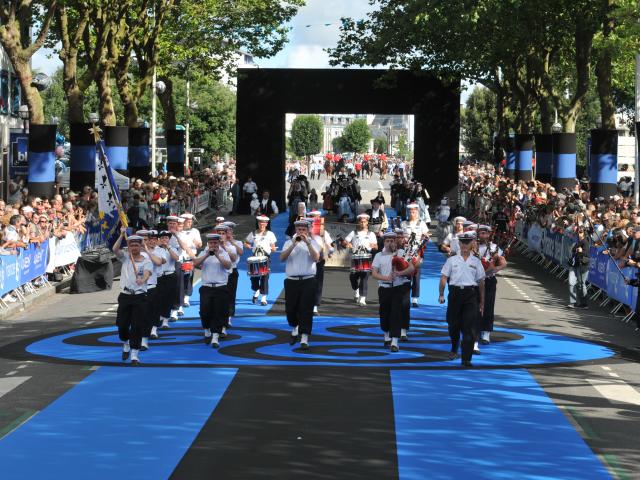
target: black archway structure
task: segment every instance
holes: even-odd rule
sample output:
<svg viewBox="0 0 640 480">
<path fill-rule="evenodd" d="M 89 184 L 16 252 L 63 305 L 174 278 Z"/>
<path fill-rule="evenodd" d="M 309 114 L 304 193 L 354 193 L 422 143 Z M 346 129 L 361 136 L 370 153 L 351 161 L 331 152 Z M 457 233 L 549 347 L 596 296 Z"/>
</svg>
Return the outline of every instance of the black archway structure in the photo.
<svg viewBox="0 0 640 480">
<path fill-rule="evenodd" d="M 251 175 L 261 189 L 267 188 L 281 207 L 285 204 L 284 162 L 285 158 L 285 117 L 286 113 L 387 114 L 411 114 L 415 115 L 414 176 L 424 183 L 434 201 L 447 194 L 453 203 L 457 197 L 460 117 L 459 82 L 447 85 L 428 72 L 368 70 L 312 69 L 241 69 L 238 73 L 237 98 L 237 174 L 242 183 Z"/>
</svg>

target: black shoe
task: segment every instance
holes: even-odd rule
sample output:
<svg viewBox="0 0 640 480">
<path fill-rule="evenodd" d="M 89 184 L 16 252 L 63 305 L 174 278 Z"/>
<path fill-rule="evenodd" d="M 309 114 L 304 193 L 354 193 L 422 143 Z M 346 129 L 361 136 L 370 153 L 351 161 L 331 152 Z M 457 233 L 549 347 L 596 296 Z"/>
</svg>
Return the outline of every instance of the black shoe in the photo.
<svg viewBox="0 0 640 480">
<path fill-rule="evenodd" d="M 290 335 L 289 345 L 295 345 L 293 344 L 297 343 L 299 335 Z"/>
<path fill-rule="evenodd" d="M 588 305 L 586 304 L 579 304 L 581 305 L 576 305 L 577 308 L 584 309 L 588 309 Z"/>
<path fill-rule="evenodd" d="M 131 352 L 124 352 L 123 350 L 122 355 L 122 361 L 125 361 L 129 359 L 130 353 Z"/>
<path fill-rule="evenodd" d="M 400 341 L 404 342 L 408 342 L 408 337 L 405 335 L 400 337 Z"/>
<path fill-rule="evenodd" d="M 213 336 L 206 336 L 202 337 L 204 338 L 204 343 L 205 345 L 209 345 L 211 343 L 212 337 Z"/>
<path fill-rule="evenodd" d="M 480 340 L 480 342 L 482 345 L 486 345 L 490 344 L 490 342 L 484 339 Z"/>
<path fill-rule="evenodd" d="M 252 303 L 255 304 L 257 303 L 258 297 L 254 296 L 252 298 Z"/>
<path fill-rule="evenodd" d="M 384 346 L 385 348 L 389 348 L 391 344 L 391 340 L 385 340 L 384 342 Z"/>
<path fill-rule="evenodd" d="M 145 346 L 141 346 L 140 351 L 147 351 L 148 349 L 149 348 Z"/>
<path fill-rule="evenodd" d="M 221 339 L 225 339 L 227 337 L 227 333 L 220 333 L 219 338 Z"/>
<path fill-rule="evenodd" d="M 300 349 L 303 350 L 307 350 L 309 349 L 309 345 L 306 343 L 301 343 L 300 345 Z"/>
<path fill-rule="evenodd" d="M 139 364 L 139 360 L 132 360 L 131 362 L 131 366 L 138 366 Z"/>
<path fill-rule="evenodd" d="M 391 345 L 390 347 L 390 351 L 393 352 L 397 352 L 399 351 L 399 347 L 395 345 Z"/>
<path fill-rule="evenodd" d="M 211 343 L 212 347 L 212 348 L 216 349 L 219 348 L 219 343 L 217 342 L 213 342 Z"/>
<path fill-rule="evenodd" d="M 156 334 L 151 334 L 150 337 L 150 339 L 155 340 L 156 340 L 160 337 Z"/>
<path fill-rule="evenodd" d="M 457 352 L 449 352 L 448 357 L 449 360 L 455 360 L 461 357 L 459 355 Z"/>
<path fill-rule="evenodd" d="M 479 350 L 473 350 L 473 354 L 476 355 L 480 355 L 481 353 L 482 352 L 478 349 Z"/>
<path fill-rule="evenodd" d="M 471 368 L 473 366 L 471 362 L 472 361 L 462 361 L 461 367 L 462 366 L 464 368 Z"/>
</svg>

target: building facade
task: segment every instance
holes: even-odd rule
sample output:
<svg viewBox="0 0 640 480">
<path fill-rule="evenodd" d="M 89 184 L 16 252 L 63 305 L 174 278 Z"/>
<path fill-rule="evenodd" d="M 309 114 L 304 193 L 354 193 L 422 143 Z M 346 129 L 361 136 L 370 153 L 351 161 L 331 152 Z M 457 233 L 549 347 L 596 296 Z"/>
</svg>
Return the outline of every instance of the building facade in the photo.
<svg viewBox="0 0 640 480">
<path fill-rule="evenodd" d="M 2 147 L 3 157 L 8 147 L 9 137 L 9 133 L 11 129 L 19 129 L 22 125 L 18 115 L 19 109 L 21 102 L 21 87 L 18 79 L 14 74 L 9 59 L 4 50 L 0 46 L 0 146 Z"/>
</svg>

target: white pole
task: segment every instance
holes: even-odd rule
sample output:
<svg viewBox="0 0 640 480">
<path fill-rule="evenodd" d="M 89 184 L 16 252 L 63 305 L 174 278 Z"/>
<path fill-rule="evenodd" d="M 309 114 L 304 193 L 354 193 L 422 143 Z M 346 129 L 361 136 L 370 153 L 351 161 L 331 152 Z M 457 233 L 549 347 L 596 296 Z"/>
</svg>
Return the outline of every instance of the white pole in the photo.
<svg viewBox="0 0 640 480">
<path fill-rule="evenodd" d="M 634 193 L 636 206 L 638 206 L 640 189 L 640 146 L 638 129 L 636 128 L 635 142 L 636 146 L 635 178 L 635 184 Z M 636 67 L 635 90 L 635 118 L 636 126 L 640 121 L 640 54 L 636 54 Z"/>
<path fill-rule="evenodd" d="M 154 178 L 156 175 L 156 132 L 157 128 L 156 107 L 157 109 L 156 100 L 156 70 L 155 66 L 153 70 L 152 93 L 152 107 L 151 132 L 151 173 Z"/>
<path fill-rule="evenodd" d="M 186 85 L 186 121 L 185 144 L 185 164 L 187 171 L 189 168 L 189 160 L 190 138 L 190 82 L 191 81 L 187 80 Z"/>
</svg>

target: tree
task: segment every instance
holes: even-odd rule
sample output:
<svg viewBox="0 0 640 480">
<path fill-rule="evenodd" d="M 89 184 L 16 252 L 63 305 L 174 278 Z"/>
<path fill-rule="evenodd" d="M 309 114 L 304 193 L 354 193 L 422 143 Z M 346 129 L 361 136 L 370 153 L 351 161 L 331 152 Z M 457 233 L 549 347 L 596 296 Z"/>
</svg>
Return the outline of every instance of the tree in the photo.
<svg viewBox="0 0 640 480">
<path fill-rule="evenodd" d="M 388 143 L 386 138 L 384 137 L 376 137 L 374 140 L 374 152 L 377 154 L 387 153 Z"/>
<path fill-rule="evenodd" d="M 33 77 L 31 67 L 31 60 L 36 51 L 40 49 L 46 40 L 54 15 L 58 6 L 57 0 L 4 0 L 0 6 L 0 45 L 5 51 L 20 83 L 23 101 L 29 106 L 31 124 L 44 124 L 44 114 L 42 100 L 38 90 L 32 83 Z M 34 16 L 38 21 L 37 35 L 32 43 L 30 36 L 31 29 L 34 25 Z"/>
<path fill-rule="evenodd" d="M 292 124 L 291 135 L 291 141 L 296 155 L 305 157 L 308 163 L 310 157 L 320 152 L 322 148 L 323 136 L 323 126 L 322 121 L 318 115 L 299 115 L 294 120 Z"/>
<path fill-rule="evenodd" d="M 345 127 L 342 137 L 344 145 L 345 151 L 357 153 L 363 153 L 367 151 L 371 137 L 369 127 L 365 119 L 356 119 Z"/>
<path fill-rule="evenodd" d="M 346 151 L 344 139 L 341 135 L 341 137 L 335 137 L 332 141 L 332 148 L 334 153 L 342 153 Z"/>
<path fill-rule="evenodd" d="M 405 159 L 410 159 L 412 154 L 411 150 L 406 134 L 401 133 L 398 139 L 396 148 L 397 150 L 397 154 L 401 157 Z"/>
<path fill-rule="evenodd" d="M 463 110 L 461 117 L 461 131 L 462 143 L 469 155 L 473 158 L 482 161 L 490 161 L 493 154 L 493 137 L 497 132 L 496 95 L 488 89 L 480 86 L 476 86 L 470 95 Z"/>
</svg>

